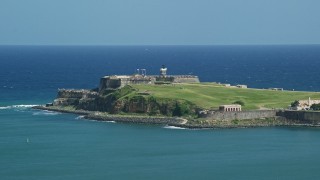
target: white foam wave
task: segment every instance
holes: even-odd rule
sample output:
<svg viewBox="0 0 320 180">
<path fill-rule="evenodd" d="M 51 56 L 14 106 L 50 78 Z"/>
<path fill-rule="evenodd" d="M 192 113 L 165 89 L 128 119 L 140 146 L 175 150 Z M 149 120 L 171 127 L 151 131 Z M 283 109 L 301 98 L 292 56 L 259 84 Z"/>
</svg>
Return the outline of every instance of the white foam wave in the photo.
<svg viewBox="0 0 320 180">
<path fill-rule="evenodd" d="M 164 127 L 164 128 L 169 129 L 187 129 L 185 128 L 175 126 L 171 126 L 167 125 L 165 126 Z"/>
<path fill-rule="evenodd" d="M 30 108 L 35 106 L 39 106 L 37 105 L 26 105 L 20 104 L 22 105 L 16 105 L 4 106 L 0 106 L 0 110 L 7 109 L 21 109 Z"/>
<path fill-rule="evenodd" d="M 34 107 L 39 105 L 12 105 L 13 108 L 29 108 Z"/>
<path fill-rule="evenodd" d="M 36 115 L 34 116 L 40 115 L 51 116 L 61 114 L 61 113 L 49 111 L 38 111 L 40 112 L 35 112 L 31 115 Z"/>
<path fill-rule="evenodd" d="M 79 116 L 74 119 L 83 119 L 85 117 L 83 116 Z"/>
<path fill-rule="evenodd" d="M 92 120 L 88 119 L 88 121 L 98 122 L 105 123 L 116 123 L 116 121 L 106 121 L 102 120 L 104 121 L 99 120 L 95 120 L 91 119 Z"/>
<path fill-rule="evenodd" d="M 103 122 L 112 123 L 116 123 L 116 121 L 105 121 Z"/>
</svg>

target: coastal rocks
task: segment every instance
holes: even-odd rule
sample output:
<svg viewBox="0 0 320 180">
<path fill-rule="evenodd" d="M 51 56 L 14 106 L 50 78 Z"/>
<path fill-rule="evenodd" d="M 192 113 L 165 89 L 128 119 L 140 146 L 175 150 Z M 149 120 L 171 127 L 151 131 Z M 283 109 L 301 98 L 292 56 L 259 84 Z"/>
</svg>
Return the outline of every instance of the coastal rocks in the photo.
<svg viewBox="0 0 320 180">
<path fill-rule="evenodd" d="M 75 106 L 77 110 L 78 109 L 82 109 L 92 111 L 96 111 L 109 112 L 113 111 L 113 106 L 116 100 L 116 98 L 112 96 L 100 96 L 96 98 L 84 98 L 80 99 L 79 103 Z"/>
<path fill-rule="evenodd" d="M 99 96 L 100 95 L 96 92 L 88 90 L 80 89 L 81 90 L 71 89 L 58 89 L 58 94 L 57 98 L 75 98 L 79 99 L 84 98 L 95 98 Z"/>
<path fill-rule="evenodd" d="M 136 123 L 153 124 L 178 125 L 182 124 L 185 122 L 184 119 L 171 117 L 161 117 L 141 116 L 128 116 L 116 115 L 112 115 L 100 113 L 92 113 L 90 114 L 85 116 L 86 119 L 93 119 L 101 121 L 114 121 L 119 122 Z"/>
<path fill-rule="evenodd" d="M 54 111 L 65 113 L 71 113 L 75 114 L 84 115 L 85 120 L 86 119 L 91 119 L 99 121 L 112 121 L 130 123 L 136 123 L 153 124 L 157 124 L 172 125 L 177 126 L 185 124 L 188 121 L 185 119 L 174 117 L 168 117 L 148 116 L 127 115 L 114 115 L 106 113 L 90 111 L 70 109 L 65 107 L 61 107 L 55 106 L 51 107 L 39 106 L 34 106 L 33 109 Z"/>
<path fill-rule="evenodd" d="M 182 100 L 178 100 L 163 98 L 154 98 L 150 93 L 142 94 L 135 89 L 130 86 L 126 86 L 118 90 L 112 91 L 104 91 L 100 94 L 94 91 L 84 90 L 78 90 L 70 89 L 72 90 L 60 89 L 58 91 L 58 97 L 54 101 L 53 106 L 73 106 L 75 109 L 80 110 L 94 111 L 107 112 L 112 114 L 127 113 L 136 113 L 152 115 L 178 116 L 191 115 L 195 115 L 196 113 L 195 107 L 192 103 Z"/>
<path fill-rule="evenodd" d="M 77 105 L 79 103 L 79 99 L 77 98 L 57 98 L 59 99 L 55 99 L 53 103 L 54 106 L 64 106 Z"/>
<path fill-rule="evenodd" d="M 160 114 L 164 115 L 168 115 L 160 111 L 161 106 L 157 101 L 156 99 L 151 96 L 146 96 L 138 95 L 131 98 L 126 99 L 122 101 L 121 102 L 122 106 L 122 110 L 123 112 L 138 113 L 144 113 L 152 115 Z"/>
<path fill-rule="evenodd" d="M 312 121 L 300 119 L 292 116 L 292 120 L 282 116 L 277 116 L 270 118 L 249 119 L 245 120 L 236 120 L 238 119 L 230 120 L 194 119 L 186 119 L 175 117 L 165 117 L 153 116 L 126 115 L 113 114 L 91 111 L 73 109 L 72 106 L 52 106 L 48 107 L 42 106 L 36 106 L 32 109 L 46 110 L 53 111 L 83 115 L 85 119 L 91 119 L 101 121 L 111 121 L 129 123 L 159 124 L 193 129 L 214 128 L 242 128 L 265 127 L 273 127 L 277 126 L 294 127 L 320 127 L 319 121 L 320 117 L 320 112 L 315 112 L 311 114 L 311 116 L 318 119 L 318 121 Z M 307 114 L 312 112 L 303 112 Z M 287 111 L 288 114 L 292 112 Z M 278 113 L 284 113 L 283 111 Z M 310 115 L 306 115 L 307 118 Z M 298 117 L 303 117 L 299 115 Z"/>
<path fill-rule="evenodd" d="M 123 105 L 123 112 L 134 113 L 142 113 L 152 115 L 179 116 L 177 117 L 188 115 L 195 115 L 196 113 L 195 107 L 193 104 L 186 101 L 180 100 L 180 101 L 172 99 L 157 99 L 151 96 L 135 96 L 134 98 L 128 99 L 124 102 L 122 103 Z"/>
<path fill-rule="evenodd" d="M 57 99 L 54 100 L 53 105 L 56 106 L 67 106 L 71 105 L 73 106 L 77 106 L 81 100 L 87 100 L 96 98 L 100 95 L 96 92 L 87 90 L 80 89 L 82 90 L 68 89 L 59 89 L 58 92 Z"/>
</svg>

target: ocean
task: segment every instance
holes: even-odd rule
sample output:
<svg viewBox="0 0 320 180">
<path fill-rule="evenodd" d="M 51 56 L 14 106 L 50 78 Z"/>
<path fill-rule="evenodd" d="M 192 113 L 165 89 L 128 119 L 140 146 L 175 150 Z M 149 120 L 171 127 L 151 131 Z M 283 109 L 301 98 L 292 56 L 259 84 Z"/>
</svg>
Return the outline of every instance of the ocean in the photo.
<svg viewBox="0 0 320 180">
<path fill-rule="evenodd" d="M 254 88 L 267 88 L 274 87 L 298 91 L 320 91 L 320 45 L 278 46 L 0 46 L 0 179 L 137 179 L 291 179 L 317 179 L 320 175 L 320 158 L 317 154 L 320 150 L 320 130 L 316 128 L 267 128 L 195 130 L 156 125 L 142 125 L 84 120 L 81 116 L 45 111 L 31 110 L 31 106 L 51 102 L 56 96 L 57 88 L 76 88 L 91 89 L 98 86 L 100 77 L 111 74 L 133 74 L 138 69 L 147 69 L 147 74 L 158 74 L 162 64 L 168 66 L 168 74 L 187 74 L 198 75 L 202 82 L 217 82 L 235 84 L 244 84 Z"/>
</svg>

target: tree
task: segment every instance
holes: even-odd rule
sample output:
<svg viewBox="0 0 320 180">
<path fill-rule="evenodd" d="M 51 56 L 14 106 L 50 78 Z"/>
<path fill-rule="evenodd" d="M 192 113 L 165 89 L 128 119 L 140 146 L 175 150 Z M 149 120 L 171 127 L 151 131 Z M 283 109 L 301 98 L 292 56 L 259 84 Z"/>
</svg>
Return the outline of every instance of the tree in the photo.
<svg viewBox="0 0 320 180">
<path fill-rule="evenodd" d="M 298 104 L 300 104 L 298 100 L 295 100 L 295 101 L 291 103 L 291 107 L 296 107 L 300 105 Z"/>
<path fill-rule="evenodd" d="M 242 106 L 245 106 L 245 103 L 243 101 L 239 100 L 232 103 L 234 104 L 238 104 Z"/>
<path fill-rule="evenodd" d="M 182 114 L 182 110 L 179 104 L 176 102 L 175 107 L 173 111 L 173 116 L 180 116 L 178 117 L 182 116 L 183 112 Z"/>
<path fill-rule="evenodd" d="M 312 104 L 310 108 L 313 110 L 320 110 L 320 104 L 313 104 L 313 106 Z"/>
</svg>

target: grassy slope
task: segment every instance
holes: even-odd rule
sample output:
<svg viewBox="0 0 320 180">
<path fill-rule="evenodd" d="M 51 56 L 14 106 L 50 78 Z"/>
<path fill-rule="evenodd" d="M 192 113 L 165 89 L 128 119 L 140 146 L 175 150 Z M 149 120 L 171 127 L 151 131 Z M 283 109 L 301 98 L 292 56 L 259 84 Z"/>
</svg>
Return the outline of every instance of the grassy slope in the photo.
<svg viewBox="0 0 320 180">
<path fill-rule="evenodd" d="M 246 103 L 243 109 L 248 109 L 271 108 L 286 108 L 289 104 L 295 100 L 306 99 L 310 97 L 313 99 L 320 99 L 320 93 L 316 92 L 278 91 L 267 90 L 257 89 L 243 89 L 228 87 L 224 87 L 220 85 L 211 83 L 203 83 L 199 84 L 186 84 L 164 85 L 134 85 L 132 86 L 140 91 L 140 92 L 149 91 L 153 96 L 162 98 L 183 99 L 190 101 L 194 103 L 200 107 L 207 108 L 216 108 L 220 105 L 225 104 L 232 104 L 234 101 L 241 100 Z"/>
</svg>

